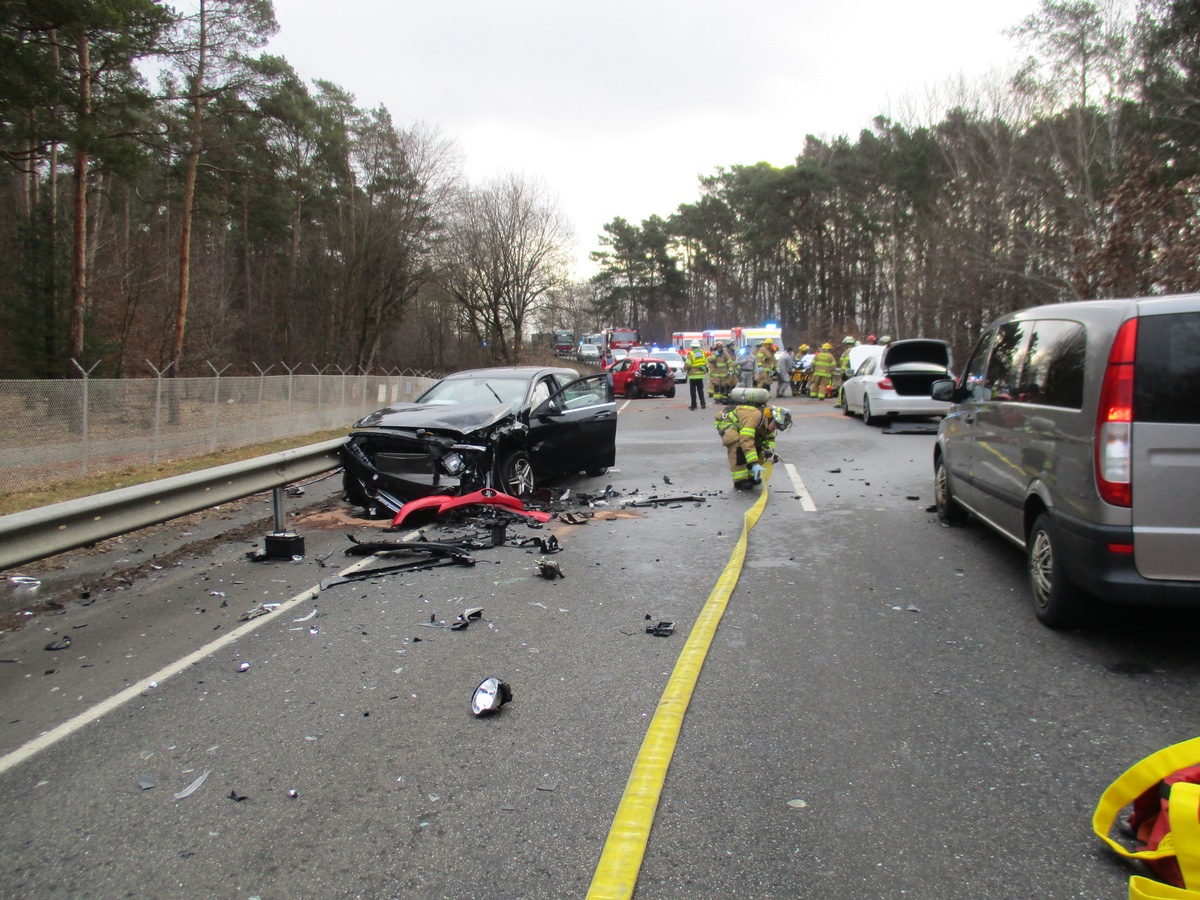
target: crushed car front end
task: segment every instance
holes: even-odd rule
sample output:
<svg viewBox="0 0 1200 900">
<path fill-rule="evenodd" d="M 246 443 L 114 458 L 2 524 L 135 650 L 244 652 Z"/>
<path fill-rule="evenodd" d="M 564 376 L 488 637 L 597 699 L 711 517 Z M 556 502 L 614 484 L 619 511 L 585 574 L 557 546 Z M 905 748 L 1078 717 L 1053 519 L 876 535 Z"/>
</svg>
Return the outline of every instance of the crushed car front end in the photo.
<svg viewBox="0 0 1200 900">
<path fill-rule="evenodd" d="M 371 515 L 385 515 L 396 512 L 405 501 L 440 494 L 454 495 L 490 485 L 497 449 L 520 425 L 509 406 L 458 408 L 441 413 L 426 404 L 380 410 L 355 424 L 342 450 L 344 488 L 349 501 L 364 507 Z"/>
</svg>

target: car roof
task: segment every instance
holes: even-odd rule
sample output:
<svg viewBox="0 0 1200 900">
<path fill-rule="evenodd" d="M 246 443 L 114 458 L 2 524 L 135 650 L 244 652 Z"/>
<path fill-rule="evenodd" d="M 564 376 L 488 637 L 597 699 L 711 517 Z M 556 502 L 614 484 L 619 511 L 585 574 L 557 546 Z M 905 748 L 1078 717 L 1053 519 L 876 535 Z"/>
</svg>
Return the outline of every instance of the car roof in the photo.
<svg viewBox="0 0 1200 900">
<path fill-rule="evenodd" d="M 543 374 L 555 374 L 566 375 L 573 379 L 581 377 L 580 373 L 572 369 L 557 367 L 516 366 L 512 367 L 495 367 L 464 370 L 446 375 L 445 379 L 488 377 L 500 377 L 515 378 L 520 377 L 531 379 Z"/>
</svg>

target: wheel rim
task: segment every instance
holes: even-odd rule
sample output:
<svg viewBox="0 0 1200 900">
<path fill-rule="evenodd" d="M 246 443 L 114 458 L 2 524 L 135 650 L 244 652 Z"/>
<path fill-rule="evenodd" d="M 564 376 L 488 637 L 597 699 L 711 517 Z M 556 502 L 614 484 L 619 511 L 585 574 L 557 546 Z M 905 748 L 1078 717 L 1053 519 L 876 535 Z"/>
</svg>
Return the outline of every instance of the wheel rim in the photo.
<svg viewBox="0 0 1200 900">
<path fill-rule="evenodd" d="M 864 421 L 869 420 L 871 415 L 870 412 L 869 401 L 865 395 L 864 395 L 862 407 L 863 411 L 863 415 Z"/>
<path fill-rule="evenodd" d="M 514 496 L 533 493 L 534 482 L 532 466 L 529 460 L 524 458 L 519 458 L 513 462 L 509 479 L 510 493 Z"/>
<path fill-rule="evenodd" d="M 939 512 L 943 513 L 948 510 L 948 498 L 947 494 L 948 490 L 946 469 L 944 465 L 939 465 L 935 474 L 935 502 Z"/>
<path fill-rule="evenodd" d="M 1049 602 L 1053 586 L 1053 548 L 1048 534 L 1043 530 L 1038 530 L 1032 537 L 1029 558 L 1029 573 L 1034 601 L 1038 608 L 1045 608 Z"/>
</svg>

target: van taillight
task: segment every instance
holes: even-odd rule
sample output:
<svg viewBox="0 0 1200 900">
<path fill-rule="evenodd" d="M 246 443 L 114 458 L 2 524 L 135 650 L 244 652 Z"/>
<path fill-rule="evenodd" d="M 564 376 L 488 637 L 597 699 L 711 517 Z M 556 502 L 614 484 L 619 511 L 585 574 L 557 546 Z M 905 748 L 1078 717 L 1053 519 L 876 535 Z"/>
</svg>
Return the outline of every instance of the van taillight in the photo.
<svg viewBox="0 0 1200 900">
<path fill-rule="evenodd" d="M 1132 503 L 1132 487 L 1131 482 L 1134 364 L 1137 330 L 1137 318 L 1130 318 L 1120 327 L 1111 350 L 1102 383 L 1097 416 L 1095 440 L 1095 466 L 1098 491 L 1104 501 L 1113 505 L 1130 507 Z"/>
</svg>

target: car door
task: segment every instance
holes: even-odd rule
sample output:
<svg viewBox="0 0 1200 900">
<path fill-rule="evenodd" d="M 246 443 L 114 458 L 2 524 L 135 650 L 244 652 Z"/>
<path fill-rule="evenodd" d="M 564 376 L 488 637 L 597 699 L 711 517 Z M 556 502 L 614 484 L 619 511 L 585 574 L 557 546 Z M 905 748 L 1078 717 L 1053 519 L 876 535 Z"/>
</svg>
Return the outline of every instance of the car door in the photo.
<svg viewBox="0 0 1200 900">
<path fill-rule="evenodd" d="M 986 366 L 981 377 L 973 383 L 970 397 L 966 403 L 970 445 L 967 502 L 979 514 L 1018 543 L 1023 543 L 1022 508 L 1028 478 L 1022 443 L 1017 437 L 1024 425 L 1026 414 L 1023 405 L 1018 402 L 1023 363 L 1028 353 L 1034 322 L 1018 319 L 1001 324 L 995 330 Z"/>
<path fill-rule="evenodd" d="M 617 415 L 613 389 L 607 374 L 601 373 L 576 379 L 563 386 L 532 411 L 529 423 L 529 452 L 539 473 L 544 476 L 602 469 L 614 465 Z"/>
<path fill-rule="evenodd" d="M 971 474 L 975 435 L 974 430 L 984 377 L 995 335 L 993 328 L 983 334 L 968 360 L 957 386 L 956 397 L 960 397 L 940 424 L 939 434 L 944 453 L 944 461 L 952 494 L 965 506 L 975 507 Z"/>
<path fill-rule="evenodd" d="M 843 394 L 846 410 L 861 413 L 863 406 L 863 399 L 866 389 L 866 383 L 875 372 L 878 364 L 878 357 L 872 356 L 863 360 L 854 371 L 852 376 L 843 387 Z"/>
</svg>

